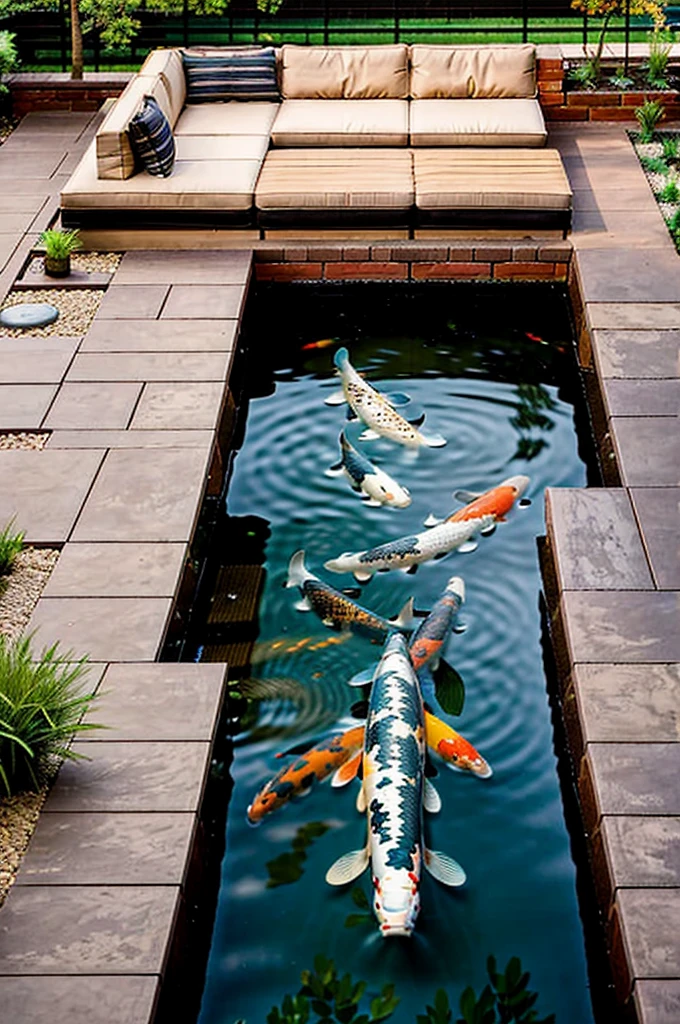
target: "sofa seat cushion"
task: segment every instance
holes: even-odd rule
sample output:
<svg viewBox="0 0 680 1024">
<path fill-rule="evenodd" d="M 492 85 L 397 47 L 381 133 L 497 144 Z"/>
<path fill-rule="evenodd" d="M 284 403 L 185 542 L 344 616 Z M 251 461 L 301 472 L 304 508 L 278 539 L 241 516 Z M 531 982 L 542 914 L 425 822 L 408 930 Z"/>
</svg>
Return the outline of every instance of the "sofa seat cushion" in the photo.
<svg viewBox="0 0 680 1024">
<path fill-rule="evenodd" d="M 267 136 L 230 135 L 219 136 L 211 135 L 202 136 L 198 135 L 183 135 L 176 138 L 177 159 L 182 160 L 196 161 L 213 160 L 257 160 L 262 161 L 267 151 L 269 141 Z"/>
<path fill-rule="evenodd" d="M 316 100 L 285 100 L 274 122 L 272 133 L 272 145 L 281 147 L 406 146 L 408 141 L 408 100 Z"/>
<path fill-rule="evenodd" d="M 238 135 L 261 136 L 269 137 L 271 127 L 280 108 L 279 103 L 230 101 L 223 103 L 187 105 L 174 128 L 175 136 L 190 135 L 209 136 Z"/>
<path fill-rule="evenodd" d="M 411 153 L 406 149 L 387 153 L 383 150 L 362 150 L 350 151 L 342 149 L 291 150 L 270 150 L 264 162 L 255 193 L 255 203 L 258 210 L 409 210 L 414 200 Z"/>
<path fill-rule="evenodd" d="M 417 149 L 413 150 L 416 207 L 421 210 L 485 208 L 495 210 L 547 210 L 570 211 L 572 194 L 559 154 L 556 150 L 466 148 L 457 150 Z"/>
<path fill-rule="evenodd" d="M 261 160 L 176 160 L 172 175 L 168 178 L 153 177 L 146 172 L 140 172 L 125 181 L 102 180 L 97 178 L 95 149 L 93 144 L 88 150 L 62 191 L 61 204 L 64 209 L 87 210 L 226 210 L 243 211 L 252 208 L 255 185 L 261 164 Z"/>
<path fill-rule="evenodd" d="M 286 99 L 405 99 L 409 97 L 408 48 L 405 44 L 330 46 L 302 46 L 286 44 L 281 49 L 281 69 L 282 95 Z"/>
<path fill-rule="evenodd" d="M 455 98 L 527 98 L 536 96 L 535 49 L 534 44 L 506 45 L 428 45 L 414 44 L 411 48 L 411 98 L 416 99 Z"/>
<path fill-rule="evenodd" d="M 410 140 L 412 146 L 437 146 L 456 147 L 460 146 L 539 147 L 545 145 L 547 134 L 541 110 L 537 100 L 531 99 L 431 99 L 427 100 L 413 100 L 410 105 Z"/>
</svg>

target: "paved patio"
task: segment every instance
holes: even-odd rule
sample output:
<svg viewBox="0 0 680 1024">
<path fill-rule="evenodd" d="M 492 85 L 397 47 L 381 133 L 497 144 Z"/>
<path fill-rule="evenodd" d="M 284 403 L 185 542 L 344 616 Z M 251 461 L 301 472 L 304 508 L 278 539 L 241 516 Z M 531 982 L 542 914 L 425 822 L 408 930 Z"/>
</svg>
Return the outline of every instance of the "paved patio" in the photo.
<svg viewBox="0 0 680 1024">
<path fill-rule="evenodd" d="M 252 267 L 272 246 L 255 244 L 254 251 L 127 252 L 88 333 L 83 338 L 0 340 L 0 429 L 52 430 L 46 449 L 0 453 L 0 522 L 16 512 L 30 542 L 65 545 L 32 621 L 44 643 L 55 639 L 91 656 L 104 694 L 97 716 L 112 727 L 78 744 L 93 760 L 62 769 L 7 904 L 0 911 L 0 997 L 10 1020 L 142 1024 L 151 1018 L 171 955 L 176 922 L 182 915 L 191 851 L 198 830 L 210 752 L 224 692 L 224 666 L 156 663 L 181 582 L 206 481 L 221 471 L 217 435 Z M 607 477 L 605 489 L 547 491 L 547 595 L 558 652 L 564 710 L 620 1001 L 632 999 L 640 1024 L 676 1024 L 680 1017 L 680 810 L 678 553 L 680 262 L 621 126 L 559 124 L 549 140 L 561 150 L 576 198 L 570 283 L 585 376 Z M 30 114 L 0 151 L 0 297 L 8 292 L 36 238 L 56 209 L 59 187 L 96 129 L 97 115 Z M 431 258 L 422 260 L 422 243 L 399 243 L 397 259 L 389 243 L 349 244 L 324 242 L 325 262 L 353 265 L 410 260 L 432 266 L 432 277 L 456 277 L 458 242 L 428 243 Z M 517 260 L 530 275 L 526 243 L 492 240 L 504 261 Z M 306 262 L 314 245 L 290 247 L 291 262 Z"/>
</svg>

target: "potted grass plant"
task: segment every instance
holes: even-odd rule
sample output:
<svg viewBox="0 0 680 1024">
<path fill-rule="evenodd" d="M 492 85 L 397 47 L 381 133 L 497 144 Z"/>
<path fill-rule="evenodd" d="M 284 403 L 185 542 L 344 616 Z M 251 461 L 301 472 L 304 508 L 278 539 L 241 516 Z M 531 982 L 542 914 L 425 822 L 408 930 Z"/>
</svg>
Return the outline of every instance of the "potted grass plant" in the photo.
<svg viewBox="0 0 680 1024">
<path fill-rule="evenodd" d="M 82 245 L 78 230 L 49 229 L 42 232 L 39 240 L 45 250 L 44 262 L 45 272 L 49 277 L 62 278 L 68 276 L 71 271 L 71 254 Z"/>
</svg>

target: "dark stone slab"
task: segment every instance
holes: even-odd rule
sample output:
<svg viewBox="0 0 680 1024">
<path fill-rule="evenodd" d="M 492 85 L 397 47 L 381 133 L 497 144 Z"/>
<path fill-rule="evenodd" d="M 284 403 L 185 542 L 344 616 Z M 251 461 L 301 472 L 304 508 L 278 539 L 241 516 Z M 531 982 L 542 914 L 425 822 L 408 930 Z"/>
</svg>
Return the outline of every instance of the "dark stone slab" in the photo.
<svg viewBox="0 0 680 1024">
<path fill-rule="evenodd" d="M 680 661 L 679 594 L 669 592 L 572 592 L 564 592 L 562 597 L 563 615 L 572 663 L 669 663 Z"/>
<path fill-rule="evenodd" d="M 165 283 L 175 285 L 246 285 L 249 279 L 252 261 L 250 250 L 218 251 L 203 250 L 191 251 L 147 251 L 130 251 L 125 254 L 117 271 L 116 280 L 117 284 L 148 284 Z"/>
<path fill-rule="evenodd" d="M 179 285 L 172 285 L 170 294 L 161 314 L 161 319 L 239 319 L 242 313 L 247 289 L 242 285 Z"/>
<path fill-rule="evenodd" d="M 640 523 L 646 548 L 657 587 L 661 589 L 671 589 L 680 590 L 680 488 L 636 488 L 631 491 L 635 511 Z"/>
<path fill-rule="evenodd" d="M 649 979 L 638 979 L 635 984 L 634 995 L 635 1006 L 637 1013 L 638 1024 L 676 1024 L 680 1019 L 680 979 L 653 980 Z"/>
<path fill-rule="evenodd" d="M 73 744 L 73 751 L 89 759 L 77 763 L 67 762 L 63 766 L 44 806 L 43 813 L 60 813 L 117 811 L 132 812 L 197 812 L 200 806 L 210 761 L 211 746 L 206 742 L 102 742 L 95 744 L 78 741 Z"/>
<path fill-rule="evenodd" d="M 159 985 L 157 976 L 126 975 L 96 976 L 83 974 L 79 976 L 37 976 L 0 978 L 0 1004 L 8 1022 L 16 1024 L 78 1024 L 92 1024 L 99 1019 L 109 1024 L 147 1024 L 153 1018 Z"/>
<path fill-rule="evenodd" d="M 225 384 L 218 381 L 210 382 L 150 383 L 146 384 L 131 424 L 131 429 L 216 429 L 225 391 Z"/>
<path fill-rule="evenodd" d="M 134 284 L 120 285 L 114 278 L 114 283 L 110 286 L 103 299 L 96 315 L 97 320 L 150 318 L 154 319 L 158 317 L 168 294 L 168 285 L 138 285 Z"/>
<path fill-rule="evenodd" d="M 198 512 L 207 470 L 206 452 L 194 449 L 157 449 L 133 451 L 115 450 L 109 452 L 97 480 L 77 523 L 72 539 L 80 541 L 190 541 Z"/>
<path fill-rule="evenodd" d="M 680 792 L 676 783 L 680 769 L 680 742 L 668 743 L 595 743 L 589 745 L 586 757 L 594 791 L 597 816 L 588 808 L 588 817 L 591 824 L 604 815 L 680 815 Z"/>
<path fill-rule="evenodd" d="M 610 429 L 617 453 L 617 458 L 624 484 L 630 487 L 653 487 L 662 486 L 677 487 L 680 483 L 680 433 L 677 428 L 677 423 L 667 416 L 629 417 L 611 417 Z"/>
<path fill-rule="evenodd" d="M 680 411 L 680 378 L 658 380 L 640 379 L 636 380 L 604 379 L 602 389 L 608 416 L 660 416 L 677 417 Z"/>
<path fill-rule="evenodd" d="M 152 661 L 158 654 L 163 641 L 172 606 L 171 598 L 52 598 L 42 597 L 39 601 L 31 617 L 28 628 L 36 631 L 36 643 L 42 647 L 50 645 L 58 641 L 63 648 L 73 651 L 76 657 L 87 655 L 92 661 Z"/>
<path fill-rule="evenodd" d="M 90 717 L 106 726 L 106 730 L 83 734 L 81 742 L 107 743 L 111 741 L 213 741 L 225 690 L 225 666 L 217 664 L 195 664 L 151 663 L 143 664 L 110 665 L 106 672 L 98 702 Z"/>
<path fill-rule="evenodd" d="M 77 355 L 67 375 L 68 381 L 227 381 L 233 355 L 229 352 L 209 352 L 141 352 L 105 353 L 84 352 Z"/>
<path fill-rule="evenodd" d="M 40 426 L 45 415 L 55 395 L 57 388 L 55 384 L 22 384 L 6 385 L 0 384 L 0 430 L 37 430 Z"/>
<path fill-rule="evenodd" d="M 21 303 L 7 308 L 0 312 L 0 324 L 6 328 L 28 330 L 43 327 L 55 322 L 60 314 L 58 308 L 48 303 Z"/>
<path fill-rule="evenodd" d="M 680 888 L 680 817 L 662 816 L 604 816 L 601 827 L 607 856 L 616 887 L 635 888 L 649 887 L 656 888 Z"/>
<path fill-rule="evenodd" d="M 677 741 L 680 737 L 680 665 L 641 664 L 635 665 L 609 664 L 599 665 L 579 664 L 574 667 L 572 678 L 584 743 L 601 742 L 642 742 Z"/>
<path fill-rule="evenodd" d="M 141 449 L 145 448 L 198 449 L 208 452 L 213 448 L 214 434 L 212 430 L 133 430 L 56 430 L 50 436 L 45 447 L 52 449 L 85 449 L 92 448 Z"/>
<path fill-rule="evenodd" d="M 10 338 L 0 338 L 0 384 L 47 384 L 60 383 L 67 371 L 78 345 L 78 338 L 55 337 L 39 338 L 30 337 Z"/>
<path fill-rule="evenodd" d="M 615 927 L 620 929 L 630 971 L 630 980 L 641 978 L 680 978 L 680 890 L 622 889 L 617 895 Z"/>
<path fill-rule="evenodd" d="M 0 916 L 0 975 L 159 974 L 162 970 L 166 959 L 169 936 L 178 910 L 179 888 L 174 886 L 22 886 L 13 888 Z"/>
<path fill-rule="evenodd" d="M 61 387 L 44 425 L 47 429 L 76 429 L 83 428 L 116 429 L 125 428 L 128 424 L 142 389 L 141 383 L 64 383 Z"/>
<path fill-rule="evenodd" d="M 43 597 L 175 597 L 187 551 L 187 545 L 182 543 L 146 544 L 124 543 L 74 543 L 65 545 L 43 592 Z"/>
<path fill-rule="evenodd" d="M 180 321 L 162 321 L 138 319 L 121 321 L 113 324 L 106 321 L 94 321 L 81 346 L 81 352 L 172 352 L 177 351 L 192 352 L 231 351 L 235 346 L 237 322 L 233 320 L 217 322 L 213 320 L 192 320 L 190 325 Z M 127 253 L 126 257 L 143 253 Z"/>
<path fill-rule="evenodd" d="M 46 813 L 41 815 L 16 881 L 16 885 L 183 885 L 190 857 L 196 822 L 194 813 L 133 813 L 115 812 L 87 813 Z"/>
<path fill-rule="evenodd" d="M 625 490 L 549 488 L 546 492 L 546 522 L 561 589 L 574 590 L 596 589 L 601 590 L 653 589 L 653 583 L 628 495 Z"/>
<path fill-rule="evenodd" d="M 23 530 L 27 543 L 60 543 L 67 539 L 80 509 L 90 489 L 103 458 L 103 452 L 95 449 L 87 452 L 61 451 L 0 450 L 0 522 L 6 522 L 15 516 L 17 528 Z"/>
</svg>

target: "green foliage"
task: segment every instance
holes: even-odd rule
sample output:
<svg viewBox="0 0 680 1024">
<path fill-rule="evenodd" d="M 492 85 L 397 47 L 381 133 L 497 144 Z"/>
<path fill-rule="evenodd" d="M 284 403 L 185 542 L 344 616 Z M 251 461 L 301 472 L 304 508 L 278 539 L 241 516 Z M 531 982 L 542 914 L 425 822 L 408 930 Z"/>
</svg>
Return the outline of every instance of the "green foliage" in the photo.
<svg viewBox="0 0 680 1024">
<path fill-rule="evenodd" d="M 81 247 L 81 243 L 78 229 L 69 230 L 59 229 L 47 229 L 40 234 L 39 242 L 45 249 L 46 256 L 52 259 L 63 259 L 71 255 L 74 250 Z"/>
<path fill-rule="evenodd" d="M 346 928 L 350 928 L 371 923 L 373 918 L 370 912 L 370 906 L 367 898 L 363 890 L 358 887 L 354 887 L 350 894 L 353 902 L 360 912 L 349 914 L 346 918 L 344 924 Z"/>
<path fill-rule="evenodd" d="M 452 1012 L 446 992 L 442 989 L 438 989 L 435 994 L 434 1005 L 426 1005 L 426 1014 L 416 1016 L 417 1024 L 449 1024 L 452 1020 Z"/>
<path fill-rule="evenodd" d="M 667 73 L 668 64 L 673 43 L 673 35 L 668 31 L 657 27 L 654 32 L 649 34 L 649 56 L 646 65 L 647 82 L 654 88 L 661 89 L 668 88 Z"/>
<path fill-rule="evenodd" d="M 610 77 L 609 82 L 613 87 L 624 91 L 630 88 L 634 85 L 633 79 L 626 75 L 624 66 L 620 65 L 615 69 L 615 73 Z"/>
<path fill-rule="evenodd" d="M 478 999 L 471 987 L 466 988 L 460 997 L 460 1010 L 462 1015 L 455 1024 L 539 1024 L 555 1024 L 555 1015 L 551 1014 L 544 1018 L 539 1018 L 533 1007 L 539 995 L 529 991 L 526 987 L 529 981 L 530 974 L 522 971 L 521 961 L 516 956 L 510 959 L 504 973 L 498 973 L 495 957 L 489 956 L 487 963 L 487 970 L 490 982 L 483 990 Z M 446 1024 L 446 1018 L 424 1017 L 422 1024 Z"/>
<path fill-rule="evenodd" d="M 359 1008 L 366 992 L 367 984 L 364 980 L 355 983 L 349 973 L 339 977 L 333 961 L 319 955 L 314 959 L 314 971 L 305 970 L 301 972 L 301 987 L 295 996 L 287 994 L 279 1007 L 273 1007 L 267 1016 L 267 1024 L 307 1024 L 311 1019 L 315 1022 L 336 1022 L 340 1024 L 368 1024 L 389 1019 L 400 1000 L 394 994 L 394 985 L 384 985 L 381 994 L 371 1000 L 368 1012 L 359 1013 Z"/>
<path fill-rule="evenodd" d="M 2 82 L 2 77 L 15 69 L 18 63 L 18 55 L 15 43 L 15 34 L 8 31 L 0 31 L 0 96 L 6 95 L 9 91 L 7 85 Z"/>
<path fill-rule="evenodd" d="M 570 71 L 570 78 L 577 84 L 588 89 L 595 89 L 598 84 L 600 76 L 600 63 L 593 58 L 588 58 Z"/>
<path fill-rule="evenodd" d="M 24 637 L 13 643 L 0 634 L 0 784 L 8 795 L 26 789 L 38 789 L 51 769 L 60 759 L 81 759 L 69 747 L 73 733 L 99 727 L 81 720 L 95 695 L 82 689 L 81 680 L 87 670 L 87 658 L 74 662 L 72 652 L 58 653 L 58 644 L 42 651 L 37 660 L 31 648 L 31 637 Z"/>
<path fill-rule="evenodd" d="M 0 577 L 7 575 L 11 570 L 13 564 L 23 545 L 24 533 L 13 531 L 14 519 L 12 519 L 4 528 L 0 533 Z"/>
<path fill-rule="evenodd" d="M 677 203 L 680 199 L 680 189 L 676 180 L 674 179 L 669 179 L 658 194 L 658 198 L 661 202 L 668 203 Z"/>
<path fill-rule="evenodd" d="M 680 210 L 676 210 L 667 222 L 669 230 L 677 247 L 680 246 Z"/>
<path fill-rule="evenodd" d="M 663 158 L 668 161 L 676 160 L 678 158 L 680 147 L 680 136 L 676 135 L 666 136 L 662 141 Z"/>
<path fill-rule="evenodd" d="M 638 121 L 640 128 L 640 142 L 645 143 L 651 142 L 654 137 L 655 130 L 659 122 L 664 116 L 665 110 L 664 106 L 657 100 L 646 100 L 641 106 L 635 109 L 635 116 Z"/>
<path fill-rule="evenodd" d="M 327 831 L 329 826 L 322 822 L 311 822 L 298 828 L 292 843 L 292 852 L 286 852 L 266 863 L 268 874 L 267 888 L 273 888 L 281 885 L 290 884 L 300 879 L 305 871 L 303 866 L 307 856 L 305 851 L 313 842 Z"/>
<path fill-rule="evenodd" d="M 662 157 L 655 157 L 643 155 L 641 158 L 641 164 L 646 171 L 653 174 L 666 175 L 669 173 L 670 169 L 668 165 Z"/>
</svg>

